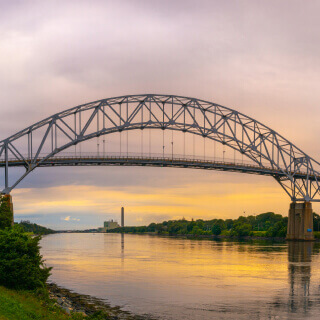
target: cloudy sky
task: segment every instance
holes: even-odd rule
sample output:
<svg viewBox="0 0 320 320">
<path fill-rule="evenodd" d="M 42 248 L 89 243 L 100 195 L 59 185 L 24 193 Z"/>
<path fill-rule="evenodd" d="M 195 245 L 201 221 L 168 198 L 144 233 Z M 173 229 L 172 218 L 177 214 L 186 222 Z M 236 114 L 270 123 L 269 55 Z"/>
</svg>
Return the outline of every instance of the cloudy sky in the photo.
<svg viewBox="0 0 320 320">
<path fill-rule="evenodd" d="M 161 93 L 196 97 L 231 107 L 253 117 L 277 131 L 314 158 L 320 159 L 320 146 L 318 140 L 320 133 L 320 42 L 319 1 L 288 0 L 250 1 L 195 0 L 65 1 L 0 1 L 0 140 L 49 115 L 86 102 L 120 95 L 144 93 Z M 231 173 L 207 172 L 182 169 L 146 168 L 60 168 L 35 170 L 13 193 L 16 220 L 26 219 L 55 228 L 64 229 L 100 226 L 104 220 L 111 218 L 119 219 L 120 206 L 126 206 L 126 224 L 137 225 L 173 218 L 234 218 L 242 214 L 253 214 L 268 211 L 287 214 L 289 199 L 271 178 Z M 3 182 L 3 171 L 0 176 Z"/>
</svg>

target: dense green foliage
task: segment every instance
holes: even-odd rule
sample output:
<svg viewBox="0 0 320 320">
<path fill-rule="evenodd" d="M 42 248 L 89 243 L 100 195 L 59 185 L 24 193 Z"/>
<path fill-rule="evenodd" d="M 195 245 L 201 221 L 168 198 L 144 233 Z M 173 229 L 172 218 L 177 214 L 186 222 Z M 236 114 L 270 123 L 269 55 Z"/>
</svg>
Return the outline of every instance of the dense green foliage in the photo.
<svg viewBox="0 0 320 320">
<path fill-rule="evenodd" d="M 55 233 L 56 231 L 53 230 L 39 225 L 34 223 L 32 223 L 29 221 L 21 221 L 19 224 L 23 229 L 26 232 L 33 233 L 38 235 L 42 235 L 51 234 Z"/>
<path fill-rule="evenodd" d="M 11 210 L 5 197 L 0 195 L 0 229 L 8 228 L 11 227 L 12 221 L 12 215 Z"/>
<path fill-rule="evenodd" d="M 40 237 L 32 237 L 26 234 L 20 226 L 14 226 L 16 227 L 0 230 L 0 285 L 10 288 L 31 290 L 40 287 L 44 287 L 46 281 L 50 274 L 50 268 L 45 267 L 42 257 L 40 254 L 40 249 L 39 245 Z"/>
<path fill-rule="evenodd" d="M 216 219 L 204 221 L 200 219 L 195 221 L 193 220 L 189 221 L 185 219 L 177 220 L 165 221 L 161 223 L 152 223 L 148 226 L 118 228 L 109 232 L 145 233 L 153 233 L 175 235 L 221 235 L 234 237 L 255 236 L 278 237 L 285 237 L 287 229 L 288 218 L 276 213 L 268 212 L 259 215 L 246 217 L 241 216 L 237 219 Z"/>
</svg>

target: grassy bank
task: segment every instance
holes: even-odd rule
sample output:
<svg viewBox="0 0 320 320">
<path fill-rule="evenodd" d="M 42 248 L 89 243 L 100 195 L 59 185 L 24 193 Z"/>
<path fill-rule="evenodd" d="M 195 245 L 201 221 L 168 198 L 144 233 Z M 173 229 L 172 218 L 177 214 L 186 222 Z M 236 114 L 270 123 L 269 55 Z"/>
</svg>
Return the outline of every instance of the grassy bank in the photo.
<svg viewBox="0 0 320 320">
<path fill-rule="evenodd" d="M 31 292 L 10 290 L 0 286 L 0 320 L 14 320 L 45 319 L 49 320 L 60 319 L 73 319 L 65 313 L 62 309 L 57 306 L 55 306 L 54 301 L 50 300 L 43 296 L 41 296 Z M 78 317 L 74 319 L 82 319 Z"/>
<path fill-rule="evenodd" d="M 62 320 L 66 319 L 81 320 L 109 320 L 113 319 L 126 320 L 151 320 L 151 316 L 138 316 L 122 310 L 118 307 L 113 307 L 98 299 L 90 296 L 75 293 L 51 283 L 47 285 L 49 291 L 44 290 L 43 293 L 36 293 L 32 291 L 21 291 L 11 290 L 4 287 L 0 286 L 0 320 Z M 58 300 L 63 301 L 62 306 Z M 64 309 L 69 309 L 68 314 Z M 65 308 L 67 304 L 70 308 Z"/>
</svg>

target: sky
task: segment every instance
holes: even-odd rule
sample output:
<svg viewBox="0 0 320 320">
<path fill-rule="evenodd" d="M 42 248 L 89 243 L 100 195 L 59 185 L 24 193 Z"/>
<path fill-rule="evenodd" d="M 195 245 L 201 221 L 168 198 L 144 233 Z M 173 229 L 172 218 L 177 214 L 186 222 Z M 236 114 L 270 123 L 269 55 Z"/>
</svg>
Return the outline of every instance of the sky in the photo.
<svg viewBox="0 0 320 320">
<path fill-rule="evenodd" d="M 320 41 L 319 1 L 286 0 L 274 1 L 244 0 L 240 1 L 194 0 L 69 1 L 0 1 L 0 140 L 56 112 L 91 101 L 120 95 L 150 93 L 182 95 L 206 100 L 230 107 L 256 119 L 281 134 L 315 159 L 320 159 L 319 127 L 320 111 Z M 290 200 L 272 178 L 262 176 L 183 169 L 157 168 L 104 168 L 56 168 L 36 170 L 12 192 L 16 220 L 28 220 L 57 229 L 81 229 L 102 226 L 103 220 L 114 219 L 120 220 L 120 208 L 125 205 L 126 225 L 144 225 L 154 221 L 183 218 L 196 219 L 230 218 L 269 211 L 287 215 Z M 314 209 L 319 211 L 320 207 L 314 204 Z M 1 182 L 4 172 L 0 172 Z"/>
</svg>

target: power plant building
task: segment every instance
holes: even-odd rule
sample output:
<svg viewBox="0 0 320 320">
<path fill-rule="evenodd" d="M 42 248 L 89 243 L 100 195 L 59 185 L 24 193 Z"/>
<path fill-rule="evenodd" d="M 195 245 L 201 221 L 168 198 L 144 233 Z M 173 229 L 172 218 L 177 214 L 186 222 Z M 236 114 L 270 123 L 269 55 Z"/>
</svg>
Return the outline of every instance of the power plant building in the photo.
<svg viewBox="0 0 320 320">
<path fill-rule="evenodd" d="M 107 232 L 107 231 L 115 229 L 120 227 L 120 226 L 117 221 L 111 220 L 107 221 L 104 221 L 104 224 L 102 228 L 97 228 L 98 232 Z M 124 227 L 124 209 L 122 206 L 121 211 L 121 227 Z"/>
<path fill-rule="evenodd" d="M 118 222 L 111 220 L 107 221 L 104 222 L 104 227 L 105 231 L 110 230 L 117 228 L 121 227 L 120 226 L 118 223 Z"/>
</svg>

